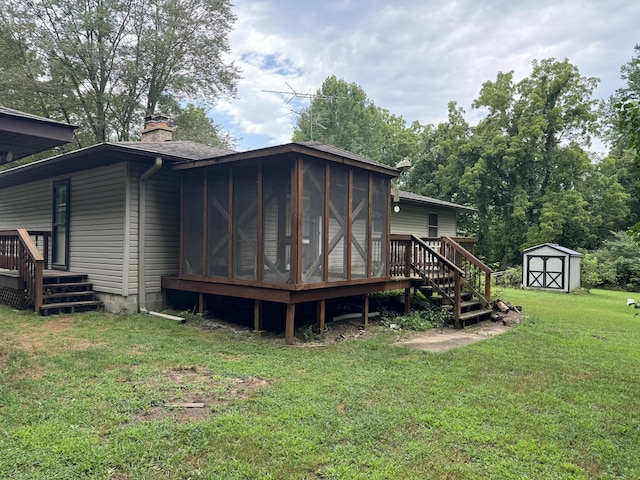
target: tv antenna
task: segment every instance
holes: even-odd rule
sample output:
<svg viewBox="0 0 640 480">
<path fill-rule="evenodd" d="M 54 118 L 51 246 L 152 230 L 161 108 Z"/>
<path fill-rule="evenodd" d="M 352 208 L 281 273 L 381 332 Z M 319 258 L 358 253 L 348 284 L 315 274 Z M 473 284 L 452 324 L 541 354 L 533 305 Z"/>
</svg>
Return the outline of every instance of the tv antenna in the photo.
<svg viewBox="0 0 640 480">
<path fill-rule="evenodd" d="M 290 91 L 262 90 L 263 92 L 284 95 L 292 95 L 286 102 L 287 105 L 296 98 L 308 99 L 310 102 L 309 107 L 310 129 L 310 138 L 313 142 L 313 126 L 315 122 L 321 128 L 326 130 L 326 127 L 319 122 L 320 116 L 314 117 L 313 112 L 313 99 L 318 98 L 333 100 L 337 97 L 320 94 L 306 93 L 299 92 L 295 89 L 287 82 L 284 83 L 289 87 Z M 291 111 L 299 116 L 303 113 L 293 110 Z"/>
</svg>

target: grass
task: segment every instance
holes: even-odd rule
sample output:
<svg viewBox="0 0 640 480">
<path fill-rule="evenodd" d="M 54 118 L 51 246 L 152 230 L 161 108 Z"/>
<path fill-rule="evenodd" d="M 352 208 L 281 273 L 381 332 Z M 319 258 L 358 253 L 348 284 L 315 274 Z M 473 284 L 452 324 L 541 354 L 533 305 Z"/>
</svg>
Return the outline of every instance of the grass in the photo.
<svg viewBox="0 0 640 480">
<path fill-rule="evenodd" d="M 429 353 L 393 346 L 397 332 L 310 348 L 285 347 L 280 336 L 256 336 L 223 329 L 205 330 L 143 315 L 126 316 L 91 313 L 43 318 L 0 308 L 0 478 L 19 479 L 176 479 L 394 479 L 595 479 L 640 479 L 640 320 L 625 303 L 626 293 L 594 290 L 591 294 L 572 295 L 503 289 L 499 296 L 523 307 L 528 320 L 503 335 L 444 353 Z M 166 407 L 171 401 L 194 401 L 204 398 L 207 408 L 188 411 Z"/>
</svg>

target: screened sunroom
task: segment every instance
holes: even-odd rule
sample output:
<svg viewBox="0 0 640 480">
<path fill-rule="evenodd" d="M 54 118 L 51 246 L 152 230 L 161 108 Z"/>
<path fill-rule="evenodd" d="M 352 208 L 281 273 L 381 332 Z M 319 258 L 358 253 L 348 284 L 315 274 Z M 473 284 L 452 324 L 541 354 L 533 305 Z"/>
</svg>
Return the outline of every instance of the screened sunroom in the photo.
<svg viewBox="0 0 640 480">
<path fill-rule="evenodd" d="M 390 180 L 398 174 L 395 169 L 323 144 L 312 143 L 294 144 L 235 154 L 175 167 L 183 171 L 180 275 L 162 280 L 165 288 L 272 301 L 293 305 L 297 303 L 370 293 L 384 289 L 384 283 L 389 280 L 389 212 Z"/>
</svg>

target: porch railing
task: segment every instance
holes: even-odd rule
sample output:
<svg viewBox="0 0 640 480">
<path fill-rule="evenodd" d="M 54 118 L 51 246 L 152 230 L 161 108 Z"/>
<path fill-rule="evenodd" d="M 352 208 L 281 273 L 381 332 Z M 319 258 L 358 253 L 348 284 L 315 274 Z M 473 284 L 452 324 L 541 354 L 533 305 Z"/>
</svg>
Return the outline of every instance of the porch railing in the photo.
<svg viewBox="0 0 640 480">
<path fill-rule="evenodd" d="M 42 289 L 45 264 L 45 258 L 38 248 L 27 230 L 22 229 L 7 231 L 0 231 L 0 268 L 16 272 L 19 277 L 23 280 L 26 293 L 30 298 L 36 312 L 38 314 L 42 303 L 42 297 L 43 293 Z"/>
<path fill-rule="evenodd" d="M 445 302 L 453 307 L 455 326 L 460 327 L 461 301 L 461 295 L 463 289 L 477 299 L 483 306 L 488 307 L 490 300 L 490 294 L 491 270 L 473 255 L 471 251 L 461 245 L 460 240 L 447 237 L 439 238 L 419 238 L 414 235 L 396 235 L 392 234 L 390 238 L 390 276 L 419 277 L 436 292 Z M 473 238 L 463 243 L 473 249 L 475 242 Z"/>
<path fill-rule="evenodd" d="M 491 300 L 491 278 L 492 270 L 472 254 L 469 250 L 465 248 L 455 239 L 448 237 L 443 237 L 441 241 L 440 251 L 443 256 L 452 262 L 459 268 L 464 271 L 464 282 L 469 291 L 487 308 Z"/>
<path fill-rule="evenodd" d="M 461 300 L 461 283 L 464 272 L 424 241 L 414 235 L 391 235 L 391 276 L 418 277 L 433 289 L 442 298 L 443 302 L 448 304 L 453 308 L 454 321 L 456 328 L 460 328 Z"/>
</svg>

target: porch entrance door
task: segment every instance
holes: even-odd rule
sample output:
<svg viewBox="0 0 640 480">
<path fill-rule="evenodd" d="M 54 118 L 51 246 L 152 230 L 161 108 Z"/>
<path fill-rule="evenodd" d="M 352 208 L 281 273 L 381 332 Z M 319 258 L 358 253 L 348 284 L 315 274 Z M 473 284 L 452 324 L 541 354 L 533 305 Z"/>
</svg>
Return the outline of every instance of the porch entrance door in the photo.
<svg viewBox="0 0 640 480">
<path fill-rule="evenodd" d="M 52 236 L 52 268 L 62 270 L 68 270 L 69 244 L 69 206 L 70 197 L 69 180 L 54 182 L 53 187 Z"/>
</svg>

